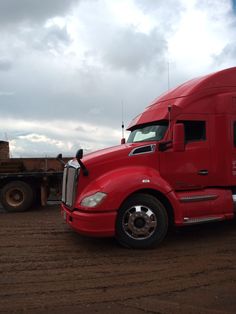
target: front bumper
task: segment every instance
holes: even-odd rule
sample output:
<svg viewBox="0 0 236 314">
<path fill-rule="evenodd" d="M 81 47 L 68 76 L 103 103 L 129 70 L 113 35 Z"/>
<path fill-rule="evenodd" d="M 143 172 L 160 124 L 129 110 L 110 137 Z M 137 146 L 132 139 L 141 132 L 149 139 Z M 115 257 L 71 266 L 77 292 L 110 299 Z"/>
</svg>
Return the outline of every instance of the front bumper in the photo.
<svg viewBox="0 0 236 314">
<path fill-rule="evenodd" d="M 115 224 L 117 213 L 116 211 L 108 212 L 102 212 L 96 213 L 84 212 L 77 210 L 72 212 L 69 210 L 62 204 L 61 207 L 61 212 L 62 216 L 67 224 L 78 233 L 83 234 L 88 236 L 105 237 L 111 237 L 115 235 Z"/>
</svg>

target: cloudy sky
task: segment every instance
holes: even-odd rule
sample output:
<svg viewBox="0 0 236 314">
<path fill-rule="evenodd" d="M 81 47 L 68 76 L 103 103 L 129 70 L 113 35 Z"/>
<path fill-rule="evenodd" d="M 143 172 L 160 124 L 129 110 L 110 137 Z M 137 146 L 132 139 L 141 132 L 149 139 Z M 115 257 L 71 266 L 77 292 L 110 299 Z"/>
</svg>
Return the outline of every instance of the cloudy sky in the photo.
<svg viewBox="0 0 236 314">
<path fill-rule="evenodd" d="M 45 1 L 31 0 L 0 0 L 0 140 L 9 140 L 12 157 L 35 156 L 55 156 L 60 152 L 68 156 L 73 156 L 79 147 L 89 151 L 118 144 L 121 136 L 122 106 L 123 108 L 125 125 L 161 93 L 189 79 L 232 66 L 236 66 L 236 1 L 230 0 L 49 0 Z"/>
</svg>

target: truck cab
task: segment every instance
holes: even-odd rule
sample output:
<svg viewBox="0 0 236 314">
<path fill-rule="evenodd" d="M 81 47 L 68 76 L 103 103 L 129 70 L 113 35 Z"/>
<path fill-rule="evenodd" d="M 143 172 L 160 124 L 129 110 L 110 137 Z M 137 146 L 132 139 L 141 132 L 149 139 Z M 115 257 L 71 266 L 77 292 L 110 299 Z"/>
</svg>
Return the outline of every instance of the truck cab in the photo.
<svg viewBox="0 0 236 314">
<path fill-rule="evenodd" d="M 236 68 L 231 68 L 189 81 L 157 98 L 139 115 L 131 122 L 128 128 L 130 134 L 127 142 L 121 145 L 91 153 L 83 156 L 81 149 L 77 154 L 76 158 L 67 163 L 64 169 L 63 184 L 62 215 L 68 224 L 79 233 L 91 236 L 115 236 L 120 243 L 128 247 L 139 248 L 145 248 L 158 245 L 165 237 L 170 225 L 181 226 L 205 222 L 232 219 L 235 214 L 236 188 Z"/>
</svg>

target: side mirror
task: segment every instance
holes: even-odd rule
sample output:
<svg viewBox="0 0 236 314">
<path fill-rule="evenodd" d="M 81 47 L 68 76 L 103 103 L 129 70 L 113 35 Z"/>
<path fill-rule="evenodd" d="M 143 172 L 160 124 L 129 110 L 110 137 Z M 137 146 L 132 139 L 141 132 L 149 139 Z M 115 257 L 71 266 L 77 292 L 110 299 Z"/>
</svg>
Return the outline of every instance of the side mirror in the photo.
<svg viewBox="0 0 236 314">
<path fill-rule="evenodd" d="M 185 149 L 185 136 L 184 125 L 183 123 L 179 123 L 174 125 L 173 134 L 173 151 L 178 152 L 183 152 Z"/>
<path fill-rule="evenodd" d="M 125 138 L 121 138 L 121 145 L 124 144 L 125 144 L 126 140 L 125 142 Z"/>
<path fill-rule="evenodd" d="M 57 155 L 56 159 L 57 159 L 64 167 L 65 163 L 62 158 L 62 154 L 61 153 Z"/>
<path fill-rule="evenodd" d="M 83 149 L 79 149 L 76 154 L 76 156 L 75 156 L 77 160 L 79 160 L 83 158 Z"/>
<path fill-rule="evenodd" d="M 84 164 L 81 160 L 83 157 L 83 149 L 79 149 L 76 154 L 76 157 L 77 161 L 79 164 L 81 168 L 82 172 L 84 176 L 88 176 L 89 175 L 89 171 L 88 170 Z"/>
</svg>

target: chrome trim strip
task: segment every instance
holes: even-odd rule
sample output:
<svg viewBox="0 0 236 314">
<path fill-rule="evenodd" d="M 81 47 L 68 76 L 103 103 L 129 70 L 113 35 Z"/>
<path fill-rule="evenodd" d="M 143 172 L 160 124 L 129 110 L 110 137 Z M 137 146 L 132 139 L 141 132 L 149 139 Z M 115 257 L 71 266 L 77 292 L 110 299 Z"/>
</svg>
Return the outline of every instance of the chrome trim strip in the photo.
<svg viewBox="0 0 236 314">
<path fill-rule="evenodd" d="M 234 212 L 236 213 L 236 196 L 234 193 L 232 196 L 234 208 Z"/>
<path fill-rule="evenodd" d="M 68 168 L 71 167 L 72 167 L 76 169 L 80 168 L 80 166 L 77 160 L 73 159 L 71 160 L 69 160 L 67 164 L 64 166 Z"/>
<path fill-rule="evenodd" d="M 214 200 L 218 198 L 218 195 L 197 195 L 195 196 L 185 196 L 180 198 L 179 201 L 183 203 L 196 202 L 206 201 L 210 200 Z"/>
<path fill-rule="evenodd" d="M 194 224 L 207 222 L 218 221 L 224 220 L 224 218 L 223 218 L 219 216 L 220 217 L 213 217 L 197 218 L 192 218 L 184 217 L 184 221 L 183 223 L 187 225 L 188 224 Z"/>
<path fill-rule="evenodd" d="M 134 156 L 142 154 L 146 154 L 155 152 L 156 146 L 156 144 L 151 144 L 149 145 L 145 145 L 134 148 L 129 154 L 129 156 Z M 150 147 L 150 151 L 143 152 L 137 153 L 135 153 L 135 151 L 143 148 L 147 148 L 145 147 Z"/>
</svg>

